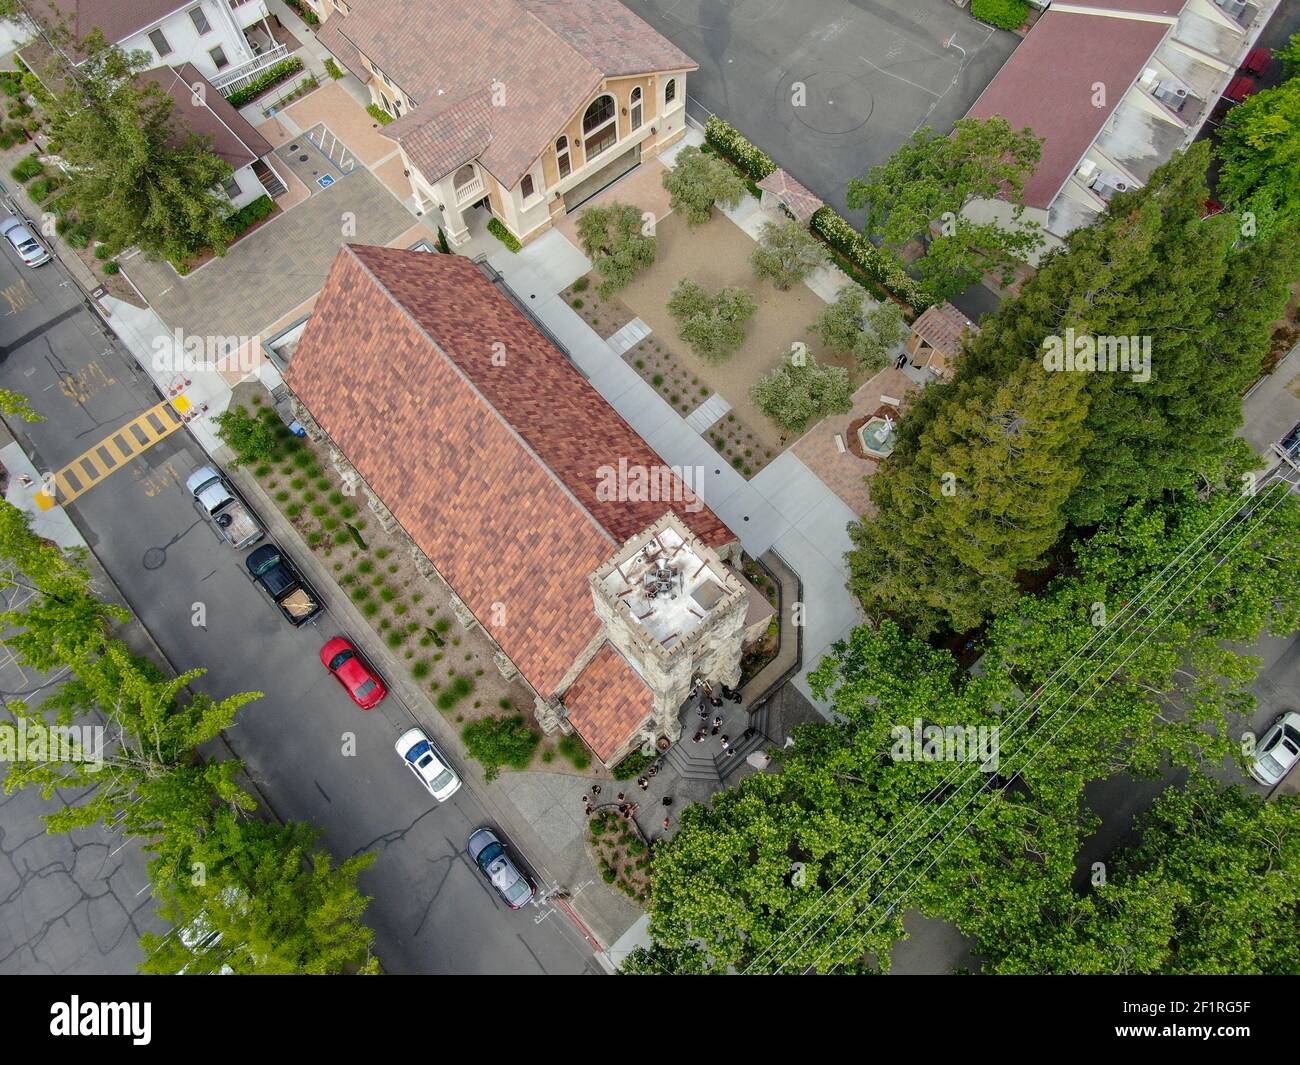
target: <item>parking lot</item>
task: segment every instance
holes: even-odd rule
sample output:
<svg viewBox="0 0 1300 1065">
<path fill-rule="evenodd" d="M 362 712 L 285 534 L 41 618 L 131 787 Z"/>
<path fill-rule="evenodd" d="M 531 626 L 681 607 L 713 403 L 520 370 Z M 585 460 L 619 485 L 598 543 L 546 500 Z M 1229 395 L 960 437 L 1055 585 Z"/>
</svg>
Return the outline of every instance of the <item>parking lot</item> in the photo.
<svg viewBox="0 0 1300 1065">
<path fill-rule="evenodd" d="M 694 117 L 701 117 L 700 107 L 725 117 L 812 190 L 856 222 L 861 219 L 845 210 L 845 181 L 887 159 L 901 142 L 923 124 L 945 131 L 966 112 L 1019 42 L 1015 35 L 977 22 L 949 0 L 912 0 L 903 6 L 883 0 L 680 0 L 627 0 L 628 6 L 695 59 L 701 67 L 687 82 Z"/>
</svg>

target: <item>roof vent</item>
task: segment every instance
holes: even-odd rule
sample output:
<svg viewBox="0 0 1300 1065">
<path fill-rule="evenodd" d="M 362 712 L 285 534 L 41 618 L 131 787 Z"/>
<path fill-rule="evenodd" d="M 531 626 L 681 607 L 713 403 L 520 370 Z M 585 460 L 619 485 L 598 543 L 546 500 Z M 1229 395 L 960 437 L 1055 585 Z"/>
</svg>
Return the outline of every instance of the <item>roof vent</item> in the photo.
<svg viewBox="0 0 1300 1065">
<path fill-rule="evenodd" d="M 1139 80 L 1139 84 L 1145 89 L 1152 89 L 1159 83 L 1159 74 L 1156 69 L 1147 67 L 1143 72 Z"/>
</svg>

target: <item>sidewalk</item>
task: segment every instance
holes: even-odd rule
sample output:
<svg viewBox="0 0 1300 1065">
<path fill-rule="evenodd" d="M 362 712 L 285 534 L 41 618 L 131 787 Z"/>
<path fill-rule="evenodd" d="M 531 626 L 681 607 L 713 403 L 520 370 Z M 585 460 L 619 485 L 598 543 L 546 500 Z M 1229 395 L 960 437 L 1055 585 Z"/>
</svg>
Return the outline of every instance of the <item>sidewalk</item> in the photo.
<svg viewBox="0 0 1300 1065">
<path fill-rule="evenodd" d="M 348 636 L 387 679 L 391 698 L 452 757 L 461 776 L 472 781 L 475 794 L 530 858 L 544 882 L 538 886 L 545 890 L 559 886 L 570 893 L 570 904 L 603 946 L 614 942 L 641 916 L 641 910 L 601 881 L 586 846 L 587 824 L 579 799 L 592 782 L 590 777 L 573 774 L 505 771 L 491 784 L 485 780 L 481 764 L 469 757 L 455 727 L 410 677 L 408 665 L 398 658 L 337 584 L 334 573 L 309 549 L 249 471 L 223 463 L 223 469 L 263 519 L 271 538 L 289 549 L 310 583 L 324 591 L 333 626 Z M 606 781 L 606 790 L 618 782 Z"/>
</svg>

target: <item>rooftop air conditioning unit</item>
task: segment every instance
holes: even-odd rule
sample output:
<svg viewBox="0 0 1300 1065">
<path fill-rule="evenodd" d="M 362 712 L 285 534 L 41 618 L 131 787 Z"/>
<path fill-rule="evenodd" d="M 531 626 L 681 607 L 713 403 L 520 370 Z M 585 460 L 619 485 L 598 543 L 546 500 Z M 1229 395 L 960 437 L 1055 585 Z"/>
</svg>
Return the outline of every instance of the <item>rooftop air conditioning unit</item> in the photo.
<svg viewBox="0 0 1300 1065">
<path fill-rule="evenodd" d="M 1131 187 L 1129 182 L 1119 174 L 1113 171 L 1103 170 L 1092 180 L 1090 187 L 1102 198 L 1109 201 L 1115 193 L 1128 191 Z"/>
<path fill-rule="evenodd" d="M 1157 83 L 1153 91 L 1155 96 L 1171 109 L 1175 111 L 1181 111 L 1189 96 L 1189 91 L 1187 87 L 1171 79 Z"/>
<path fill-rule="evenodd" d="M 1215 0 L 1216 4 L 1223 10 L 1235 18 L 1240 19 L 1245 12 L 1248 5 L 1246 0 Z"/>
<path fill-rule="evenodd" d="M 1151 90 L 1159 83 L 1159 74 L 1156 69 L 1147 67 L 1143 72 L 1139 80 L 1140 85 L 1145 89 Z"/>
<path fill-rule="evenodd" d="M 1078 168 L 1076 172 L 1077 176 L 1086 182 L 1094 175 L 1097 169 L 1097 164 L 1089 159 L 1085 159 Z"/>
</svg>

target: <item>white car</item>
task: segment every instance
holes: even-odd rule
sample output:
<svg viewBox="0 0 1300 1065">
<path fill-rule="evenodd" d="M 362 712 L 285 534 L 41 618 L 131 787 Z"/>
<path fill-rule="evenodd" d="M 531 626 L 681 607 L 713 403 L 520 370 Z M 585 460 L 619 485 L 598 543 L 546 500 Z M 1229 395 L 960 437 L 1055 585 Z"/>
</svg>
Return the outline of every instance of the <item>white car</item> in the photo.
<svg viewBox="0 0 1300 1065">
<path fill-rule="evenodd" d="M 1273 786 L 1284 778 L 1300 758 L 1300 713 L 1286 710 L 1272 725 L 1257 744 L 1249 770 L 1254 779 L 1266 786 Z"/>
<path fill-rule="evenodd" d="M 0 221 L 0 235 L 8 241 L 27 267 L 37 267 L 50 261 L 52 256 L 48 249 L 24 222 L 17 217 L 9 216 Z"/>
<path fill-rule="evenodd" d="M 461 787 L 462 781 L 446 760 L 420 728 L 413 728 L 400 735 L 395 744 L 395 749 L 403 758 L 406 764 L 429 793 L 440 802 L 446 801 Z"/>
</svg>

